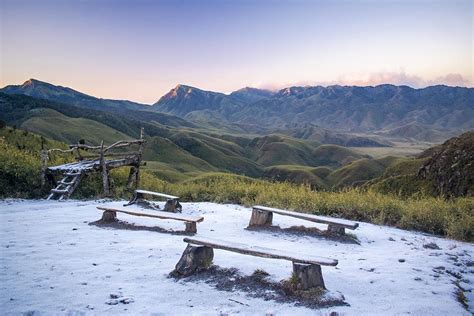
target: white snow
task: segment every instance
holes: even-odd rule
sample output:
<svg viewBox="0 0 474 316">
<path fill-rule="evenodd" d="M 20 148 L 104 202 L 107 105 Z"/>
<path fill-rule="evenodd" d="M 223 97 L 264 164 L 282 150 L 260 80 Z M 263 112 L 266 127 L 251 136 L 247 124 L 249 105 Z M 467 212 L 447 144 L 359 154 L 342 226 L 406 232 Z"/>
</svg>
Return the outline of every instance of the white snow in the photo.
<svg viewBox="0 0 474 316">
<path fill-rule="evenodd" d="M 308 236 L 245 230 L 251 215 L 251 209 L 235 205 L 222 205 L 210 203 L 183 203 L 183 214 L 205 217 L 204 222 L 198 224 L 198 237 L 205 237 L 338 259 L 338 267 L 322 267 L 325 283 L 331 293 L 341 293 L 350 305 L 316 310 L 246 296 L 244 292 L 228 292 L 220 291 L 201 281 L 196 283 L 179 281 L 167 277 L 174 267 L 186 246 L 182 236 L 150 231 L 138 231 L 91 226 L 87 224 L 100 218 L 102 212 L 96 209 L 97 205 L 120 206 L 126 202 L 80 201 L 0 200 L 0 314 L 20 314 L 31 310 L 41 314 L 155 314 L 200 315 L 233 314 L 326 315 L 334 311 L 344 315 L 376 314 L 391 315 L 397 314 L 470 315 L 455 298 L 455 277 L 445 272 L 435 273 L 432 268 L 443 266 L 447 270 L 461 274 L 463 288 L 471 293 L 474 283 L 474 267 L 465 264 L 473 260 L 474 245 L 392 228 L 363 223 L 353 233 L 358 236 L 361 245 L 344 243 Z M 256 268 L 265 269 L 275 281 L 288 278 L 292 270 L 291 262 L 247 256 L 222 250 L 215 250 L 214 263 L 222 267 L 236 267 L 244 274 L 251 274 Z M 184 229 L 184 223 L 118 214 L 119 219 L 138 224 L 177 230 Z M 273 221 L 282 228 L 297 225 L 325 228 L 325 226 L 275 214 Z M 435 242 L 442 250 L 425 249 L 422 245 Z M 110 305 L 127 298 L 130 303 Z M 119 299 L 111 299 L 110 294 L 117 294 Z"/>
</svg>

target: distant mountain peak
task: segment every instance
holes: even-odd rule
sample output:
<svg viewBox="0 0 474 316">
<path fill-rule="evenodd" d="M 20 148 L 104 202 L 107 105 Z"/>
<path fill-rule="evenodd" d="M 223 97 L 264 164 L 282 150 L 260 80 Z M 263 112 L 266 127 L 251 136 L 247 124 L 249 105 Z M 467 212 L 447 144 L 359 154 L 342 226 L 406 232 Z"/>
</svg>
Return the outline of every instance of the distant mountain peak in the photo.
<svg viewBox="0 0 474 316">
<path fill-rule="evenodd" d="M 20 86 L 25 88 L 27 87 L 30 87 L 35 86 L 41 84 L 46 84 L 46 83 L 36 79 L 31 78 L 27 80 Z"/>
</svg>

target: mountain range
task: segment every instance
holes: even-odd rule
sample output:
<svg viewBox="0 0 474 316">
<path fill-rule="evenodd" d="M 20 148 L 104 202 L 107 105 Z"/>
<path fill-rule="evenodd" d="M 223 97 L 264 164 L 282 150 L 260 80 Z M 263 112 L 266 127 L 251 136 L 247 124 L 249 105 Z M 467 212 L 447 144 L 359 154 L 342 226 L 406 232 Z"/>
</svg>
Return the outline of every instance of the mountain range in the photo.
<svg viewBox="0 0 474 316">
<path fill-rule="evenodd" d="M 294 87 L 274 92 L 247 87 L 228 94 L 201 90 L 190 86 L 179 85 L 163 96 L 153 106 L 121 100 L 100 99 L 71 89 L 31 79 L 18 86 L 8 86 L 0 90 L 0 119 L 13 126 L 65 143 L 73 143 L 82 139 L 89 144 L 95 144 L 102 138 L 107 144 L 120 139 L 138 137 L 140 127 L 144 127 L 148 141 L 144 155 L 148 169 L 161 178 L 171 181 L 184 180 L 197 174 L 209 172 L 228 172 L 280 181 L 290 181 L 327 189 L 362 184 L 384 174 L 385 170 L 404 159 L 399 157 L 374 158 L 353 147 L 388 147 L 400 139 L 446 140 L 448 136 L 473 127 L 473 89 L 438 86 L 425 89 L 416 89 L 386 85 L 374 87 Z"/>
<path fill-rule="evenodd" d="M 178 85 L 153 105 L 158 111 L 179 116 L 192 121 L 205 120 L 215 120 L 239 125 L 256 132 L 278 130 L 283 133 L 296 127 L 303 135 L 308 125 L 319 128 L 354 133 L 374 133 L 395 137 L 412 137 L 416 139 L 431 141 L 439 141 L 449 135 L 474 128 L 474 88 L 468 88 L 441 86 L 434 86 L 421 89 L 414 89 L 407 86 L 381 85 L 374 87 L 340 86 L 290 87 L 274 92 L 249 88 L 242 89 L 227 95 L 182 85 Z M 299 134 L 292 131 L 294 137 Z M 421 133 L 420 129 L 426 132 Z"/>
<path fill-rule="evenodd" d="M 343 86 L 321 86 L 291 87 L 274 91 L 246 87 L 228 94 L 203 90 L 193 87 L 179 84 L 151 106 L 124 100 L 100 99 L 74 90 L 70 88 L 54 85 L 34 79 L 30 79 L 21 85 L 12 85 L 4 87 L 0 92 L 8 94 L 21 94 L 85 108 L 124 114 L 139 119 L 154 113 L 163 113 L 186 120 L 189 127 L 200 127 L 235 133 L 251 133 L 263 135 L 273 133 L 278 133 L 297 138 L 314 140 L 324 143 L 331 143 L 346 146 L 388 146 L 390 138 L 411 139 L 432 142 L 440 142 L 452 136 L 474 128 L 474 88 L 451 87 L 438 85 L 420 89 L 414 89 L 407 86 L 381 85 L 373 87 Z"/>
</svg>

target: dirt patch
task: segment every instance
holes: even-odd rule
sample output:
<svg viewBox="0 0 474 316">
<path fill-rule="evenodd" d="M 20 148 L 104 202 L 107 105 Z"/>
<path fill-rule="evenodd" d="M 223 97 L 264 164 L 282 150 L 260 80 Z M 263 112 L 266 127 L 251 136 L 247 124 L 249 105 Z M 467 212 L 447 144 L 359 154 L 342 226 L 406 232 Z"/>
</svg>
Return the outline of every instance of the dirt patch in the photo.
<svg viewBox="0 0 474 316">
<path fill-rule="evenodd" d="M 350 233 L 346 233 L 345 235 L 338 235 L 330 232 L 326 230 L 321 230 L 315 227 L 297 226 L 292 226 L 288 228 L 282 228 L 279 226 L 262 226 L 260 227 L 246 227 L 247 230 L 257 231 L 261 231 L 276 232 L 280 234 L 295 235 L 302 236 L 306 236 L 336 241 L 341 243 L 354 244 L 360 245 L 360 242 L 356 236 Z"/>
<path fill-rule="evenodd" d="M 268 279 L 268 273 L 260 269 L 256 270 L 252 275 L 248 276 L 241 275 L 238 269 L 234 268 L 223 268 L 213 265 L 209 269 L 200 271 L 192 275 L 185 278 L 178 278 L 174 273 L 169 276 L 183 282 L 197 282 L 201 281 L 211 285 L 221 291 L 225 291 L 229 292 L 240 291 L 253 298 L 262 298 L 265 300 L 272 300 L 279 303 L 295 303 L 296 306 L 302 306 L 314 309 L 336 306 L 349 306 L 342 294 L 330 292 L 321 288 L 317 288 L 305 291 L 293 289 L 291 279 L 278 282 L 274 282 Z"/>
<path fill-rule="evenodd" d="M 97 220 L 99 221 L 90 222 L 89 225 L 118 229 L 133 230 L 141 230 L 157 232 L 170 234 L 175 235 L 181 235 L 192 236 L 195 234 L 189 232 L 181 231 L 177 231 L 165 229 L 157 226 L 149 227 L 151 226 L 136 225 L 132 223 L 129 223 L 125 221 L 117 220 L 113 222 L 109 223 L 105 222 L 101 220 Z"/>
</svg>

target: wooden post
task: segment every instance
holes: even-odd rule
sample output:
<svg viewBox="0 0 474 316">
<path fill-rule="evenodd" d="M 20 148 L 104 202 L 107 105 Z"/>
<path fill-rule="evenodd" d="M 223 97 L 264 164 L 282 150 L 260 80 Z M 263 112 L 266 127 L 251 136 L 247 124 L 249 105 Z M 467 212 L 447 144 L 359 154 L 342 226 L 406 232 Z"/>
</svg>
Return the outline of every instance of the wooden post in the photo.
<svg viewBox="0 0 474 316">
<path fill-rule="evenodd" d="M 101 143 L 100 156 L 100 160 L 102 171 L 103 182 L 104 196 L 109 196 L 110 194 L 109 182 L 108 175 L 108 171 L 106 165 L 104 153 L 104 142 L 103 139 Z"/>
<path fill-rule="evenodd" d="M 140 166 L 142 158 L 143 151 L 144 145 L 144 129 L 142 126 L 140 133 L 140 140 L 142 140 L 139 147 L 137 160 L 137 164 L 135 172 L 135 184 L 134 186 L 135 190 L 138 189 L 139 184 L 140 180 Z"/>
<path fill-rule="evenodd" d="M 40 151 L 41 165 L 41 187 L 44 187 L 46 178 L 46 174 L 48 155 L 48 150 L 43 149 L 43 143 L 42 145 L 42 150 Z"/>
<path fill-rule="evenodd" d="M 192 274 L 197 271 L 209 268 L 212 263 L 214 255 L 213 248 L 205 246 L 192 246 L 188 244 L 180 259 L 175 268 L 174 273 L 180 276 L 188 276 Z"/>
<path fill-rule="evenodd" d="M 345 228 L 342 226 L 335 225 L 329 224 L 328 227 L 328 232 L 337 235 L 345 235 Z"/>
<path fill-rule="evenodd" d="M 116 220 L 116 212 L 112 211 L 104 211 L 102 217 L 101 221 L 105 223 L 109 223 L 117 221 Z"/>
<path fill-rule="evenodd" d="M 296 278 L 296 288 L 299 290 L 307 290 L 311 288 L 317 287 L 321 287 L 325 289 L 325 285 L 323 279 L 320 265 L 312 264 L 305 264 L 297 263 L 293 262 L 293 277 Z"/>
<path fill-rule="evenodd" d="M 185 232 L 194 234 L 197 233 L 197 227 L 196 222 L 185 222 Z"/>
<path fill-rule="evenodd" d="M 127 190 L 132 190 L 132 185 L 135 175 L 135 168 L 133 165 L 130 169 L 130 170 L 126 186 Z"/>
<path fill-rule="evenodd" d="M 262 226 L 271 226 L 272 224 L 273 213 L 256 209 L 253 209 L 252 212 L 251 218 L 249 223 L 249 227 Z"/>
</svg>

